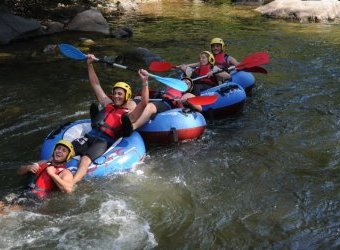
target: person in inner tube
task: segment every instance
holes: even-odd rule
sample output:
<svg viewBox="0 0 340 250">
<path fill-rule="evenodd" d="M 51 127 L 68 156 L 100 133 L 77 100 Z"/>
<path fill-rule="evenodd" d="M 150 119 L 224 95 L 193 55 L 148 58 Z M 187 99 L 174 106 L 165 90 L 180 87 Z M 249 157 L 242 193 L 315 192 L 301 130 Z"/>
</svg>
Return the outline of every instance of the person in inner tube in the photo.
<svg viewBox="0 0 340 250">
<path fill-rule="evenodd" d="M 217 86 L 220 81 L 224 81 L 230 78 L 230 75 L 226 71 L 222 71 L 218 66 L 215 66 L 215 61 L 214 57 L 212 53 L 208 51 L 202 51 L 199 55 L 199 63 L 187 64 L 177 66 L 185 73 L 187 77 L 195 78 L 202 77 L 202 78 L 195 81 L 191 93 L 197 96 L 199 96 L 201 92 L 212 87 Z"/>
<path fill-rule="evenodd" d="M 92 130 L 83 137 L 76 139 L 72 142 L 74 146 L 77 155 L 81 155 L 80 162 L 77 171 L 74 176 L 74 183 L 79 182 L 86 174 L 89 166 L 95 159 L 99 157 L 120 137 L 129 135 L 132 131 L 125 131 L 122 123 L 124 119 L 135 119 L 136 114 L 145 108 L 149 97 L 148 84 L 148 75 L 147 71 L 140 69 L 138 73 L 142 82 L 142 98 L 138 105 L 131 99 L 132 93 L 130 85 L 125 82 L 118 82 L 113 84 L 112 89 L 112 97 L 109 97 L 104 91 L 101 86 L 93 65 L 93 63 L 96 59 L 94 55 L 89 54 L 87 60 L 88 74 L 90 83 L 93 90 L 99 103 L 104 109 L 95 111 L 92 108 L 91 113 Z"/>
<path fill-rule="evenodd" d="M 123 125 L 126 131 L 130 131 L 131 132 L 139 128 L 149 121 L 155 114 L 176 108 L 181 108 L 188 107 L 192 109 L 196 110 L 200 112 L 202 109 L 201 105 L 192 105 L 186 101 L 189 98 L 196 97 L 191 93 L 187 93 L 192 90 L 193 83 L 191 78 L 185 77 L 180 80 L 185 81 L 188 86 L 188 90 L 184 93 L 172 88 L 167 87 L 164 93 L 159 94 L 160 100 L 150 101 L 143 110 L 139 109 L 140 113 L 136 113 L 135 119 L 128 119 L 126 116 L 123 121 Z"/>
<path fill-rule="evenodd" d="M 228 68 L 232 66 L 237 66 L 239 63 L 235 58 L 231 56 L 226 53 L 226 46 L 222 38 L 213 38 L 210 43 L 211 48 L 211 52 L 213 53 L 215 60 L 215 65 L 222 69 L 226 71 L 228 71 Z"/>
<path fill-rule="evenodd" d="M 40 161 L 36 163 L 21 166 L 17 171 L 18 175 L 26 176 L 28 177 L 27 190 L 18 196 L 11 199 L 7 205 L 5 202 L 0 202 L 0 215 L 8 213 L 10 211 L 17 210 L 21 210 L 21 205 L 34 205 L 38 200 L 43 199 L 50 193 L 53 191 L 58 190 L 64 193 L 71 193 L 73 190 L 73 174 L 66 168 L 66 164 L 75 154 L 74 149 L 70 141 L 61 140 L 56 143 L 50 161 Z"/>
</svg>

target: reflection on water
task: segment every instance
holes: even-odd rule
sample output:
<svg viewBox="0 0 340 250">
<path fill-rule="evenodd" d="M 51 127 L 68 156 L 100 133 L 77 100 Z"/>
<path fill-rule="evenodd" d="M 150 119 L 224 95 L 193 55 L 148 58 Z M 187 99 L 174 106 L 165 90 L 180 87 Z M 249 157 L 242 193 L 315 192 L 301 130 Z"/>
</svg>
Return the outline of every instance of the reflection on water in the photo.
<svg viewBox="0 0 340 250">
<path fill-rule="evenodd" d="M 257 82 L 254 96 L 247 101 L 243 114 L 209 124 L 207 131 L 198 141 L 165 147 L 150 147 L 145 163 L 138 166 L 135 171 L 103 180 L 96 180 L 80 183 L 74 194 L 67 196 L 58 194 L 37 208 L 30 208 L 1 217 L 1 232 L 0 248 L 40 247 L 81 249 L 85 248 L 146 249 L 158 248 L 181 249 L 250 248 L 335 249 L 339 247 L 339 105 L 339 82 L 340 76 L 339 63 L 340 33 L 339 24 L 303 24 L 263 19 L 249 7 L 204 4 L 200 1 L 164 1 L 144 5 L 138 15 L 111 18 L 110 22 L 113 26 L 128 25 L 135 31 L 131 40 L 116 40 L 91 34 L 66 34 L 21 42 L 0 48 L 0 96 L 0 116 L 1 154 L 0 163 L 1 197 L 17 192 L 21 184 L 14 172 L 17 167 L 38 157 L 41 142 L 51 129 L 64 122 L 87 117 L 89 105 L 94 98 L 88 83 L 85 63 L 66 59 L 57 54 L 44 54 L 40 51 L 48 44 L 63 42 L 76 43 L 80 36 L 88 36 L 97 42 L 89 50 L 99 56 L 120 54 L 137 47 L 145 47 L 174 64 L 196 62 L 199 51 L 208 49 L 210 38 L 218 36 L 226 40 L 228 52 L 240 60 L 255 51 L 269 51 L 272 62 L 266 66 L 269 75 L 256 75 Z M 124 79 L 132 83 L 135 90 L 139 87 L 138 76 L 122 70 L 96 65 L 103 85 L 108 91 L 112 82 Z M 154 88 L 161 87 L 157 82 L 151 82 Z M 178 72 L 168 72 L 174 76 Z M 130 59 L 129 64 L 136 63 Z"/>
</svg>

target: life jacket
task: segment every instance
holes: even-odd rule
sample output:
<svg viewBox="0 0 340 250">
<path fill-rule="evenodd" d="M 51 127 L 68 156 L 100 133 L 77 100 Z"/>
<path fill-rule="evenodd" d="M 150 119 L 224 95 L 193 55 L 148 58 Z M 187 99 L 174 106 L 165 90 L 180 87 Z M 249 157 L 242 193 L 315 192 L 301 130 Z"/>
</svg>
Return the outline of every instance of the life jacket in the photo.
<svg viewBox="0 0 340 250">
<path fill-rule="evenodd" d="M 227 69 L 231 66 L 228 62 L 228 57 L 230 57 L 226 54 L 222 52 L 216 55 L 214 55 L 215 61 L 215 65 L 222 69 Z"/>
<path fill-rule="evenodd" d="M 36 194 L 39 198 L 44 198 L 47 194 L 48 193 L 58 188 L 57 187 L 57 186 L 53 180 L 49 175 L 46 170 L 46 168 L 50 166 L 52 164 L 49 162 L 40 165 L 40 169 L 39 170 L 36 174 L 33 183 L 30 183 L 29 187 L 32 188 L 32 192 Z M 55 168 L 55 174 L 59 175 L 66 167 L 65 163 L 57 165 L 53 165 Z"/>
<path fill-rule="evenodd" d="M 209 64 L 205 65 L 201 65 L 195 69 L 193 73 L 194 73 L 195 77 L 198 77 L 203 76 L 207 74 L 211 71 L 213 66 Z M 214 75 L 210 78 L 206 77 L 202 79 L 199 80 L 199 83 L 204 83 L 212 86 L 216 86 L 217 84 L 217 80 L 215 76 Z"/>
<path fill-rule="evenodd" d="M 127 112 L 126 108 L 117 107 L 112 104 L 108 104 L 105 108 L 98 112 L 98 113 L 92 122 L 92 126 L 98 129 L 107 135 L 114 139 L 118 138 L 123 136 L 123 128 L 121 120 L 123 114 Z"/>
<path fill-rule="evenodd" d="M 173 99 L 180 99 L 182 96 L 183 95 L 181 91 L 171 88 L 168 87 L 163 95 L 163 99 L 164 98 L 170 101 L 173 107 L 174 108 L 178 107 L 182 107 L 183 106 L 179 105 L 177 101 Z"/>
</svg>

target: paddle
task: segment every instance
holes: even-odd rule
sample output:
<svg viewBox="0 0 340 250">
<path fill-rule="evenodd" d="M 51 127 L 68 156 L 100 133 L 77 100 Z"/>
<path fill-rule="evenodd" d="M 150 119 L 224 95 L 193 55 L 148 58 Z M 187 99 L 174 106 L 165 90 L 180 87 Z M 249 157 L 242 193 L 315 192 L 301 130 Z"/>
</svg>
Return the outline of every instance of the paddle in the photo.
<svg viewBox="0 0 340 250">
<path fill-rule="evenodd" d="M 185 92 L 188 88 L 187 84 L 185 82 L 178 79 L 158 76 L 150 73 L 149 72 L 149 76 L 154 78 L 158 81 L 170 87 L 180 91 Z M 76 60 L 85 60 L 87 59 L 87 55 L 82 52 L 77 48 L 69 44 L 59 44 L 58 47 L 62 54 L 67 57 Z M 113 67 L 130 70 L 132 71 L 136 71 L 137 70 L 126 66 L 111 62 L 108 61 L 104 59 L 97 59 L 97 61 L 105 63 L 110 65 Z"/>
<path fill-rule="evenodd" d="M 269 54 L 266 52 L 257 52 L 248 56 L 236 66 L 237 71 L 238 70 L 242 70 L 246 68 L 250 68 L 259 66 L 265 64 L 269 63 L 270 59 L 269 58 Z"/>
<path fill-rule="evenodd" d="M 173 68 L 177 68 L 177 66 L 169 62 L 161 61 L 152 61 L 150 65 L 149 66 L 149 70 L 156 72 L 162 72 L 167 71 Z"/>
<path fill-rule="evenodd" d="M 218 96 L 216 95 L 211 95 L 209 96 L 200 96 L 192 97 L 187 99 L 187 102 L 193 105 L 206 105 L 213 104 L 218 98 Z M 161 101 L 165 99 L 163 99 L 149 99 L 149 101 Z M 178 101 L 181 99 L 171 99 L 174 100 Z"/>
<path fill-rule="evenodd" d="M 245 68 L 243 71 L 255 73 L 259 73 L 266 74 L 268 73 L 266 69 L 262 67 L 258 66 L 254 67 L 248 68 Z"/>
<path fill-rule="evenodd" d="M 257 66 L 269 63 L 269 54 L 266 52 L 257 52 L 248 56 L 241 62 L 236 66 L 232 66 L 227 70 L 231 70 L 235 69 L 239 71 L 241 70 L 251 72 L 258 73 L 262 73 L 266 74 L 267 72 L 266 70 Z M 158 72 L 162 72 L 170 70 L 172 68 L 176 68 L 177 66 L 169 62 L 156 61 L 152 61 L 149 67 L 149 69 L 152 71 Z"/>
</svg>

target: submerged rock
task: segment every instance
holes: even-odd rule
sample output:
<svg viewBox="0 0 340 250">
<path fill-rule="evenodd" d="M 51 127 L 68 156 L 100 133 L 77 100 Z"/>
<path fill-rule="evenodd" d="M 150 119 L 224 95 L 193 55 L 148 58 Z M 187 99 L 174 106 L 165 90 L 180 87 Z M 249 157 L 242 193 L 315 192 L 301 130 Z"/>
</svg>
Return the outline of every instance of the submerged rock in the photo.
<svg viewBox="0 0 340 250">
<path fill-rule="evenodd" d="M 128 27 L 117 28 L 112 34 L 112 37 L 119 38 L 129 38 L 133 36 L 133 30 Z"/>
</svg>

